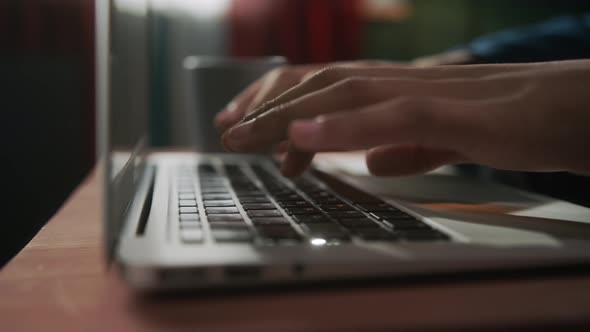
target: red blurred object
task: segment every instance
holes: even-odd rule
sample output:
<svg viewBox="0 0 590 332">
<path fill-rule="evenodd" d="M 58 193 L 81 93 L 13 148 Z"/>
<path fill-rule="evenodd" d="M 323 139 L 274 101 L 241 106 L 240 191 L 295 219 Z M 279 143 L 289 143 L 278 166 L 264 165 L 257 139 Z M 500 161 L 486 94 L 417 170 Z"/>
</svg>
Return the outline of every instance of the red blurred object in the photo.
<svg viewBox="0 0 590 332">
<path fill-rule="evenodd" d="M 230 14 L 230 51 L 233 56 L 285 55 L 291 63 L 313 63 L 355 59 L 360 56 L 362 31 L 363 27 L 362 10 L 363 0 L 234 0 Z"/>
</svg>

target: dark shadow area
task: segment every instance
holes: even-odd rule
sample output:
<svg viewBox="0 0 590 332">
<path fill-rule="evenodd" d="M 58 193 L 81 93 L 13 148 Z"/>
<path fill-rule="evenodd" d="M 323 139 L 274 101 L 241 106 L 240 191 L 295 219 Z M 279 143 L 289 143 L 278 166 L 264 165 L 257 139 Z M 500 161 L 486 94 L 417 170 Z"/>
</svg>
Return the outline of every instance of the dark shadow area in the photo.
<svg viewBox="0 0 590 332">
<path fill-rule="evenodd" d="M 92 124 L 88 120 L 89 113 L 84 104 L 83 77 L 79 70 L 79 64 L 69 59 L 38 57 L 28 57 L 10 58 L 2 57 L 0 61 L 0 67 L 3 96 L 0 101 L 3 118 L 0 122 L 0 149 L 2 153 L 1 173 L 3 178 L 2 187 L 7 198 L 3 205 L 3 226 L 5 230 L 0 233 L 0 266 L 2 266 L 26 244 L 48 220 L 62 204 L 69 194 L 80 182 L 92 166 L 93 162 L 91 146 Z"/>
<path fill-rule="evenodd" d="M 23 0 L 2 0 L 0 5 L 0 109 L 2 116 L 0 123 L 0 150 L 2 154 L 0 169 L 4 194 L 2 219 L 3 227 L 0 237 L 0 268 L 15 255 L 39 230 L 50 218 L 89 171 L 94 163 L 94 17 L 93 1 L 62 0 L 58 1 Z"/>
</svg>

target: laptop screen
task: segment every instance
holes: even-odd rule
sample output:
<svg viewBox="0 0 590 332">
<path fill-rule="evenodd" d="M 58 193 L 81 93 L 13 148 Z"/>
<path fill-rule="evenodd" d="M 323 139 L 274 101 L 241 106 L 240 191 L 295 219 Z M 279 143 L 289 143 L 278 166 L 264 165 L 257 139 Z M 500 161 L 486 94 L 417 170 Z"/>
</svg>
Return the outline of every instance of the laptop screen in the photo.
<svg viewBox="0 0 590 332">
<path fill-rule="evenodd" d="M 100 159 L 104 162 L 105 195 L 104 200 L 105 235 L 107 254 L 111 257 L 128 208 L 144 169 L 143 151 L 147 140 L 148 117 L 149 65 L 149 8 L 147 0 L 109 0 L 96 2 L 97 82 L 97 109 Z"/>
</svg>

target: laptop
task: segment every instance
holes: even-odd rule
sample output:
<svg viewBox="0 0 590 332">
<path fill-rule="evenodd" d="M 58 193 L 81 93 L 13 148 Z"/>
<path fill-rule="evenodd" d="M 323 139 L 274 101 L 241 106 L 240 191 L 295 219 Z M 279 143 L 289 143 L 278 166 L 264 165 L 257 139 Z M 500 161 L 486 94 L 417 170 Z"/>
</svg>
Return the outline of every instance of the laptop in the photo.
<svg viewBox="0 0 590 332">
<path fill-rule="evenodd" d="M 132 289 L 154 291 L 223 288 L 227 287 L 412 277 L 512 269 L 549 268 L 582 264 L 590 262 L 590 209 L 492 184 L 474 183 L 457 177 L 429 175 L 414 178 L 382 179 L 355 174 L 352 160 L 326 159 L 300 177 L 292 179 L 281 177 L 275 160 L 265 155 L 205 154 L 194 152 L 152 152 L 149 148 L 149 131 L 151 27 L 149 1 L 107 0 L 96 2 L 97 42 L 97 99 L 98 147 L 104 171 L 104 238 L 107 257 Z"/>
</svg>

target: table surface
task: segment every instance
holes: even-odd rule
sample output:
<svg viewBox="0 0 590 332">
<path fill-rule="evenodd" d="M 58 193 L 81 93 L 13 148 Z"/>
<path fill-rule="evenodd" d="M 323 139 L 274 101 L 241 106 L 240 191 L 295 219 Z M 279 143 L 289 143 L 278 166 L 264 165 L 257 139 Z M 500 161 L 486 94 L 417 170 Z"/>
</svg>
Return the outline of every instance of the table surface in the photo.
<svg viewBox="0 0 590 332">
<path fill-rule="evenodd" d="M 99 182 L 95 173 L 87 179 L 31 242 L 0 273 L 0 331 L 171 331 L 413 331 L 470 330 L 501 331 L 525 328 L 583 329 L 590 326 L 590 279 L 589 275 L 473 281 L 363 285 L 323 288 L 319 287 L 157 297 L 137 296 L 124 287 L 115 272 L 106 270 L 102 254 L 99 200 L 101 196 Z"/>
</svg>

